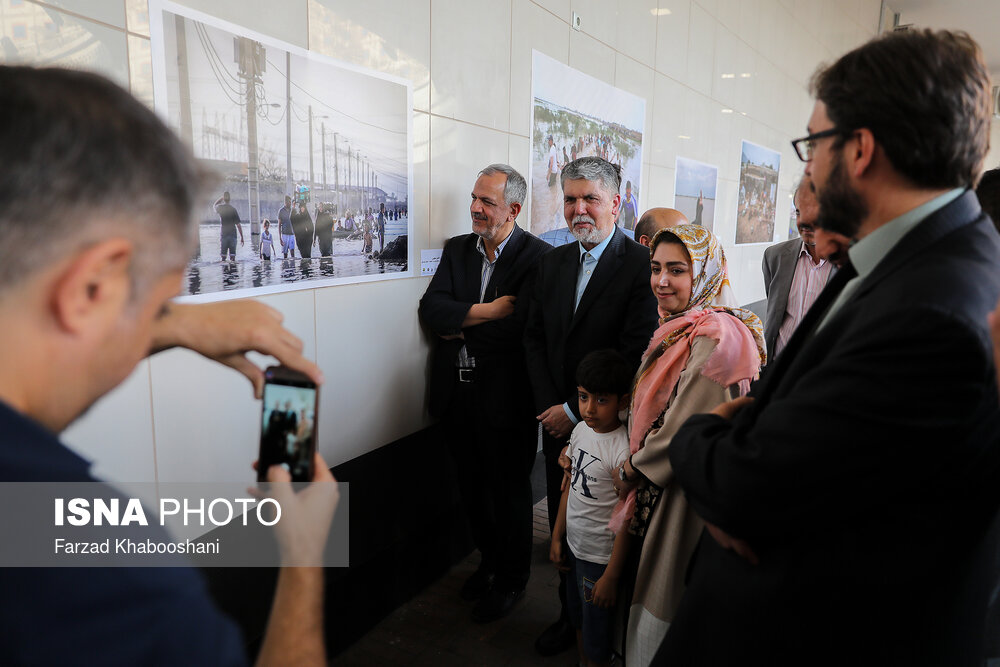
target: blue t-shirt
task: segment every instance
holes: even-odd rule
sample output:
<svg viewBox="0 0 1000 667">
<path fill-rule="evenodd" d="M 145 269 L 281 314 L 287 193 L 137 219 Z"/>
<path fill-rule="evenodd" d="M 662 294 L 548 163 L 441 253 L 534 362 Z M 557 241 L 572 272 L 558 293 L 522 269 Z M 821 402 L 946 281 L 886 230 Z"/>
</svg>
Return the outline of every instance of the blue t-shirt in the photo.
<svg viewBox="0 0 1000 667">
<path fill-rule="evenodd" d="M 193 568 L 2 568 L 0 572 L 0 660 L 5 664 L 60 665 L 246 665 L 247 661 L 241 635 L 235 624 L 215 607 L 200 576 Z M 0 402 L 0 482 L 95 482 L 88 462 L 69 450 L 48 430 Z M 150 540 L 161 541 L 168 538 L 162 528 L 152 524 L 148 529 Z"/>
</svg>

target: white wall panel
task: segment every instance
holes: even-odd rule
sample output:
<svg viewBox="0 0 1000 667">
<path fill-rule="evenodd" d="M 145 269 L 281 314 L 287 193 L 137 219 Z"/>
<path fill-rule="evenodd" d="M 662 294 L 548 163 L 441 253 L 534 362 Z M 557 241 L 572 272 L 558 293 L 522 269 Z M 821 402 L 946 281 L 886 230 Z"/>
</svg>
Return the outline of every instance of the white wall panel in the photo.
<svg viewBox="0 0 1000 667">
<path fill-rule="evenodd" d="M 470 194 L 478 173 L 482 168 L 492 163 L 507 161 L 509 155 L 508 134 L 435 116 L 431 118 L 431 168 L 430 172 L 431 212 L 429 247 L 440 249 L 448 238 L 471 231 Z"/>
<path fill-rule="evenodd" d="M 494 0 L 490 2 L 467 2 L 463 0 L 433 0 L 431 19 L 431 113 L 500 130 L 507 130 L 509 113 L 509 90 L 511 27 L 511 0 Z"/>
<path fill-rule="evenodd" d="M 149 362 L 143 360 L 123 383 L 93 406 L 86 414 L 63 433 L 62 439 L 71 449 L 92 462 L 92 472 L 99 478 L 120 482 L 151 482 L 156 481 L 151 407 Z"/>
<path fill-rule="evenodd" d="M 327 376 L 327 383 L 321 393 L 320 451 L 330 465 L 339 464 L 414 432 L 429 424 L 426 414 L 426 376 L 428 347 L 419 326 L 416 307 L 429 279 L 416 278 L 316 289 L 316 335 L 319 342 L 317 360 Z"/>
<path fill-rule="evenodd" d="M 572 0 L 572 10 L 580 16 L 582 34 L 592 37 L 606 45 L 612 46 L 616 43 L 618 19 L 618 3 L 614 0 Z"/>
<path fill-rule="evenodd" d="M 605 43 L 596 40 L 581 32 L 573 30 L 570 35 L 570 46 L 569 65 L 574 68 L 593 77 L 613 85 L 614 81 L 615 61 L 615 51 Z"/>
<path fill-rule="evenodd" d="M 532 50 L 537 50 L 562 63 L 568 63 L 570 31 L 569 25 L 530 0 L 513 0 L 513 29 L 511 35 L 510 94 L 510 133 L 529 137 L 532 97 Z"/>
<path fill-rule="evenodd" d="M 656 49 L 657 23 L 654 19 L 657 15 L 657 0 L 618 0 L 616 38 L 612 45 L 619 52 L 651 68 L 655 65 Z"/>
<path fill-rule="evenodd" d="M 308 6 L 304 0 L 297 0 L 293 2 L 274 2 L 270 0 L 178 0 L 178 4 L 184 5 L 218 18 L 304 48 L 308 48 Z"/>
<path fill-rule="evenodd" d="M 677 81 L 686 81 L 689 37 L 691 0 L 660 0 L 656 22 L 657 30 L 655 64 L 657 71 L 671 77 Z"/>
<path fill-rule="evenodd" d="M 361 3 L 350 0 L 309 0 L 309 48 L 319 53 L 378 71 L 410 79 L 413 85 L 413 104 L 415 109 L 426 111 L 430 110 L 430 0 L 412 0 L 402 3 L 392 0 L 367 0 Z"/>
<path fill-rule="evenodd" d="M 260 432 L 261 403 L 253 397 L 251 384 L 243 375 L 186 350 L 171 350 L 152 357 L 150 371 L 153 396 L 153 412 L 159 480 L 169 482 L 238 481 L 253 480 L 250 464 L 257 456 Z M 317 348 L 314 319 L 313 291 L 298 291 L 271 295 L 258 299 L 282 313 L 285 327 L 302 340 L 306 357 L 316 360 Z M 263 367 L 274 361 L 255 354 L 252 359 Z M 325 369 L 328 385 L 337 381 L 335 375 Z"/>
</svg>

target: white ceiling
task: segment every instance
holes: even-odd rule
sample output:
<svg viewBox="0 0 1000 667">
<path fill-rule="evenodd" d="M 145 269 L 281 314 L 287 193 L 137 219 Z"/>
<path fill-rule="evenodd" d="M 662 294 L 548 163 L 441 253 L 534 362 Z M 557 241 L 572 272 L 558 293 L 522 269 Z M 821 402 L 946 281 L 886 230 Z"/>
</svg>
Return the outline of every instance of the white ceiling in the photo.
<svg viewBox="0 0 1000 667">
<path fill-rule="evenodd" d="M 963 30 L 969 33 L 983 49 L 987 64 L 995 83 L 1000 82 L 1000 11 L 1000 0 L 887 0 L 888 8 L 900 13 L 900 24 L 911 24 L 915 27 L 941 29 Z M 892 22 L 892 13 L 887 13 L 887 21 Z"/>
</svg>

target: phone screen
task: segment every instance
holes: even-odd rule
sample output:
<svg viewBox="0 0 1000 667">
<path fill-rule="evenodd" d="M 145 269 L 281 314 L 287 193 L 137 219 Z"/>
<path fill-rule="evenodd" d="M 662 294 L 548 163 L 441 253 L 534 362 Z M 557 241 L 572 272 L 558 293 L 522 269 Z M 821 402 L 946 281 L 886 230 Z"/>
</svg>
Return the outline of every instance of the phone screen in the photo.
<svg viewBox="0 0 1000 667">
<path fill-rule="evenodd" d="M 258 467 L 258 481 L 265 481 L 268 467 L 280 464 L 290 472 L 293 481 L 311 481 L 313 471 L 313 457 L 316 447 L 317 388 L 306 376 L 288 369 L 273 367 L 266 370 L 263 400 L 260 453 Z"/>
</svg>

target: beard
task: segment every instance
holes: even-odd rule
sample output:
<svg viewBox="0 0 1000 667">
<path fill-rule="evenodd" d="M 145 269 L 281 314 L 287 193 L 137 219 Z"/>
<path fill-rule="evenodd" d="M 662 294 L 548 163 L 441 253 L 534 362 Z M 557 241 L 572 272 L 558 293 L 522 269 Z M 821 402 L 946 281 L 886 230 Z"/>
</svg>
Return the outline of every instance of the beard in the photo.
<svg viewBox="0 0 1000 667">
<path fill-rule="evenodd" d="M 489 225 L 489 220 L 485 218 L 479 218 L 473 217 L 473 233 L 487 241 L 492 241 L 498 232 L 503 226 L 503 222 L 492 226 Z M 476 229 L 475 224 L 480 223 L 484 226 L 480 229 Z"/>
<path fill-rule="evenodd" d="M 595 221 L 590 217 L 586 215 L 578 215 L 573 218 L 570 226 L 570 230 L 573 236 L 581 243 L 594 244 L 598 244 L 604 240 L 607 235 L 602 232 L 597 226 Z M 578 230 L 574 225 L 578 222 L 588 222 L 591 226 L 589 231 Z"/>
<path fill-rule="evenodd" d="M 869 213 L 868 207 L 860 195 L 851 188 L 845 172 L 843 161 L 839 152 L 835 156 L 832 169 L 826 183 L 821 190 L 817 192 L 820 208 L 817 225 L 829 231 L 854 239 L 862 223 Z"/>
</svg>

